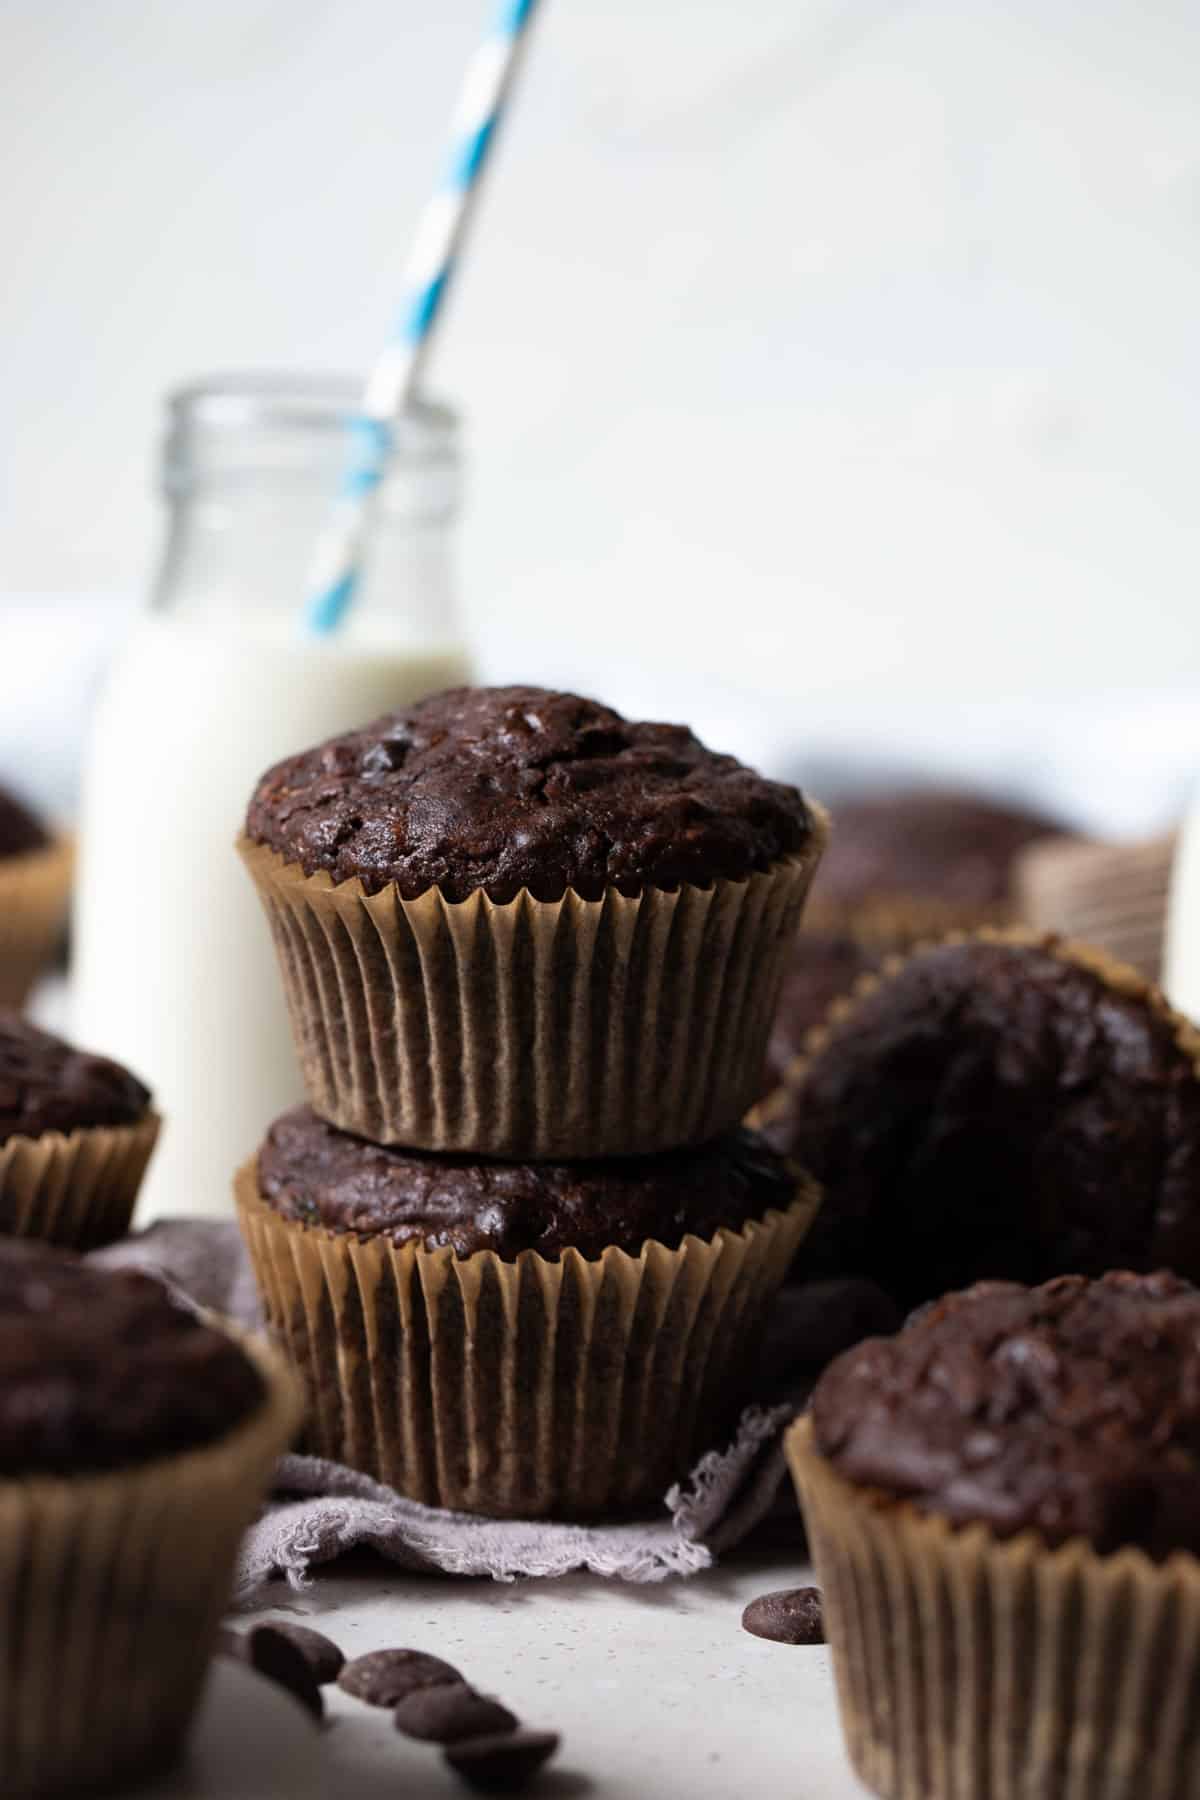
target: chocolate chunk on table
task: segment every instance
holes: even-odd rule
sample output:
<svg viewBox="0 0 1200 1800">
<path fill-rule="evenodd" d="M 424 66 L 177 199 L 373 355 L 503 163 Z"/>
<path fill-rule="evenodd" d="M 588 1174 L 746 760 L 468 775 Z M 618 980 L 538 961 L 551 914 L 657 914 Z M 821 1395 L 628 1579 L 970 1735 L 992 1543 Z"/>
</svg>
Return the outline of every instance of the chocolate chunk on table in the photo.
<svg viewBox="0 0 1200 1800">
<path fill-rule="evenodd" d="M 308 1658 L 288 1636 L 272 1625 L 258 1625 L 245 1632 L 223 1629 L 218 1640 L 218 1651 L 245 1664 L 291 1694 L 317 1719 L 323 1718 L 324 1706 L 318 1682 Z"/>
<path fill-rule="evenodd" d="M 444 1744 L 455 1743 L 469 1738 L 494 1736 L 514 1731 L 518 1725 L 518 1719 L 496 1699 L 481 1695 L 464 1682 L 417 1689 L 407 1695 L 395 1708 L 396 1728 L 410 1737 Z"/>
<path fill-rule="evenodd" d="M 337 1678 L 339 1686 L 347 1693 L 369 1704 L 394 1708 L 410 1694 L 422 1689 L 447 1684 L 464 1685 L 461 1673 L 450 1664 L 432 1654 L 409 1648 L 387 1648 L 368 1653 L 346 1663 Z"/>
<path fill-rule="evenodd" d="M 270 1621 L 270 1628 L 284 1637 L 303 1655 L 319 1685 L 326 1685 L 336 1681 L 347 1660 L 339 1646 L 326 1636 L 310 1627 L 285 1621 Z"/>
<path fill-rule="evenodd" d="M 742 1614 L 742 1628 L 754 1635 L 767 1640 L 795 1646 L 824 1644 L 825 1640 L 821 1591 L 813 1586 L 787 1590 L 777 1590 L 760 1596 L 748 1604 Z"/>
<path fill-rule="evenodd" d="M 559 1748 L 560 1735 L 549 1731 L 521 1730 L 501 1736 L 469 1739 L 446 1748 L 444 1754 L 447 1761 L 469 1786 L 483 1792 L 514 1792 L 526 1786 Z"/>
</svg>

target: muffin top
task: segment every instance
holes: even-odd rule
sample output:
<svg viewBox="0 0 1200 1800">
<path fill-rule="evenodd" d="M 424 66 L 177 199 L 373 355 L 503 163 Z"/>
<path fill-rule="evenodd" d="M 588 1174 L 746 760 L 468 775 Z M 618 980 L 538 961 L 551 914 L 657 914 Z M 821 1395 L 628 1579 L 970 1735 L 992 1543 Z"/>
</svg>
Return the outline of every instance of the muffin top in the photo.
<svg viewBox="0 0 1200 1800">
<path fill-rule="evenodd" d="M 1009 806 L 965 791 L 934 788 L 871 794 L 836 807 L 831 842 L 813 889 L 816 907 L 848 911 L 880 898 L 914 896 L 954 907 L 985 911 L 1008 900 L 1012 862 L 1025 844 L 1062 830 L 1061 824 L 1031 811 Z"/>
<path fill-rule="evenodd" d="M 568 1246 L 593 1259 L 611 1245 L 637 1255 L 648 1238 L 676 1248 L 687 1233 L 705 1237 L 790 1206 L 796 1195 L 796 1173 L 757 1136 L 742 1129 L 703 1147 L 644 1157 L 562 1164 L 496 1162 L 379 1146 L 332 1128 L 304 1105 L 285 1114 L 272 1125 L 258 1158 L 259 1190 L 270 1206 L 286 1218 L 362 1236 L 387 1235 L 395 1244 L 416 1239 L 429 1248 L 448 1246 L 463 1258 L 484 1249 L 510 1260 L 528 1248 L 552 1259 Z"/>
<path fill-rule="evenodd" d="M 36 816 L 8 789 L 0 787 L 0 859 L 23 854 L 35 850 L 46 848 L 50 842 L 49 835 Z"/>
<path fill-rule="evenodd" d="M 132 1124 L 144 1115 L 152 1097 L 142 1083 L 121 1065 L 104 1057 L 78 1051 L 11 1010 L 0 1010 L 0 1143 L 17 1134 L 33 1136 L 52 1130 L 68 1132 L 81 1127 Z"/>
<path fill-rule="evenodd" d="M 265 1396 L 261 1376 L 234 1342 L 173 1302 L 160 1282 L 138 1272 L 98 1270 L 73 1255 L 16 1239 L 0 1239 L 0 1476 L 83 1473 L 117 1468 L 213 1442 L 249 1415 Z"/>
<path fill-rule="evenodd" d="M 502 904 L 526 888 L 537 900 L 556 901 L 570 888 L 586 899 L 599 899 L 610 885 L 631 896 L 649 887 L 709 886 L 716 877 L 742 880 L 808 845 L 814 821 L 799 790 L 762 778 L 730 757 L 709 752 L 684 726 L 631 723 L 595 701 L 533 687 L 455 688 L 279 763 L 261 778 L 250 803 L 246 826 L 249 838 L 278 851 L 310 875 L 325 869 L 337 883 L 357 877 L 372 894 L 393 882 L 409 900 L 435 886 L 452 902 L 480 890 Z"/>
<path fill-rule="evenodd" d="M 959 1524 L 978 1521 L 1004 1537 L 1032 1528 L 1053 1546 L 1082 1536 L 1102 1553 L 1137 1545 L 1157 1559 L 1181 1549 L 1200 1553 L 1200 1292 L 1170 1274 L 1110 1273 L 1095 1281 L 1068 1275 L 1036 1288 L 987 1282 L 931 1305 L 894 1338 L 868 1340 L 845 1353 L 821 1376 L 812 1401 L 816 1446 L 844 1476 Z"/>
<path fill-rule="evenodd" d="M 849 932 L 800 930 L 784 974 L 778 1006 L 769 1039 L 763 1092 L 769 1092 L 782 1080 L 790 1064 L 801 1053 L 808 1031 L 825 1019 L 833 1002 L 849 992 L 859 977 L 878 966 L 879 957 Z"/>
<path fill-rule="evenodd" d="M 805 1252 L 812 1275 L 848 1274 L 874 1278 L 906 1308 L 985 1277 L 1036 1282 L 1061 1274 L 1164 1267 L 1200 1279 L 1200 1077 L 1158 997 L 1119 988 L 1062 952 L 1053 936 L 1026 944 L 979 937 L 917 951 L 854 1002 L 808 1059 L 781 1109 L 770 1109 L 765 1134 L 825 1186 L 826 1199 Z"/>
</svg>

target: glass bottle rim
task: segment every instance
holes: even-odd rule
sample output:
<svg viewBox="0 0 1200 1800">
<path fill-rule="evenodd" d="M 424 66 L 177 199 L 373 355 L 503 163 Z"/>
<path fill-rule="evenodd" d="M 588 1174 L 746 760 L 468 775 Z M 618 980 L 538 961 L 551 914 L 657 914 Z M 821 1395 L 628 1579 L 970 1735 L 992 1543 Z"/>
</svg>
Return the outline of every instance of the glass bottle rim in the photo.
<svg viewBox="0 0 1200 1800">
<path fill-rule="evenodd" d="M 362 379 L 335 373 L 259 370 L 208 375 L 173 388 L 165 398 L 172 431 L 197 427 L 206 431 L 291 430 L 324 435 L 344 435 L 361 413 Z M 457 454 L 460 416 L 446 403 L 421 397 L 410 402 L 396 425 L 396 450 L 399 455 L 424 460 Z"/>
</svg>

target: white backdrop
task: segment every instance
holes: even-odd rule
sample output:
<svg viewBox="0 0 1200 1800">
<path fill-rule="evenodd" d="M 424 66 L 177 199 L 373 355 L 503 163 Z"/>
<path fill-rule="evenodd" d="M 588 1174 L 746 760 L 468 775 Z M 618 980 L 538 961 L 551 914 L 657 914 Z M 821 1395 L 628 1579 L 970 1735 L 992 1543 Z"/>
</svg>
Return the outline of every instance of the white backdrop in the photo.
<svg viewBox="0 0 1200 1800">
<path fill-rule="evenodd" d="M 742 0 L 549 0 L 438 360 L 436 383 L 468 411 L 474 466 L 463 558 L 472 622 L 492 672 L 638 675 L 668 697 L 721 682 L 775 697 L 777 711 L 890 719 L 893 701 L 967 697 L 1200 688 L 1197 329 L 1200 306 L 1200 7 L 1176 0 Z M 361 367 L 387 332 L 410 228 L 436 168 L 446 111 L 490 0 L 0 0 L 0 244 L 0 594 L 88 599 L 136 592 L 154 547 L 152 463 L 160 393 L 181 378 L 224 366 Z"/>
</svg>

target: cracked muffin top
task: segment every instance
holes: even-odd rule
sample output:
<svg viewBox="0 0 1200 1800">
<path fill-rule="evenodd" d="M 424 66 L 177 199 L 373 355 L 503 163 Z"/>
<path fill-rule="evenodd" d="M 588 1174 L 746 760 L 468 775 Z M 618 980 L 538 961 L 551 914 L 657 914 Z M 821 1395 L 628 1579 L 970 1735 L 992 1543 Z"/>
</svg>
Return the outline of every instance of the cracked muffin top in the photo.
<svg viewBox="0 0 1200 1800">
<path fill-rule="evenodd" d="M 0 1009 L 0 1144 L 15 1135 L 36 1136 L 49 1131 L 71 1132 L 82 1127 L 131 1125 L 145 1116 L 151 1097 L 149 1091 L 132 1073 L 111 1059 L 76 1049 L 61 1039 L 42 1030 L 14 1010 Z"/>
<path fill-rule="evenodd" d="M 326 870 L 337 883 L 357 877 L 370 894 L 394 883 L 407 900 L 435 887 L 452 902 L 478 891 L 503 904 L 525 889 L 539 901 L 558 901 L 568 889 L 591 901 L 613 886 L 629 897 L 647 888 L 707 887 L 716 879 L 741 880 L 807 848 L 820 828 L 799 789 L 761 777 L 731 756 L 709 752 L 685 726 L 628 722 L 611 709 L 582 697 L 531 687 L 452 689 L 279 763 L 262 777 L 249 804 L 246 835 L 312 874 Z"/>
<path fill-rule="evenodd" d="M 845 1478 L 959 1525 L 980 1522 L 1004 1538 L 1032 1528 L 1052 1546 L 1083 1537 L 1103 1554 L 1132 1544 L 1161 1559 L 1180 1549 L 1200 1553 L 1200 1292 L 1167 1272 L 1145 1275 L 1117 1271 L 1094 1281 L 1068 1275 L 1034 1288 L 988 1282 L 931 1304 L 895 1337 L 865 1341 L 833 1362 L 814 1389 L 812 1416 L 817 1447 Z"/>
<path fill-rule="evenodd" d="M 416 1240 L 431 1249 L 448 1246 L 461 1258 L 486 1249 L 510 1261 L 529 1248 L 552 1260 L 568 1247 L 596 1259 L 611 1245 L 637 1256 L 648 1239 L 676 1248 L 689 1233 L 708 1239 L 723 1227 L 735 1231 L 773 1209 L 785 1211 L 797 1196 L 798 1177 L 795 1169 L 753 1132 L 738 1129 L 704 1146 L 640 1157 L 534 1164 L 435 1154 L 377 1145 L 333 1128 L 304 1105 L 275 1120 L 258 1155 L 259 1195 L 284 1218 L 362 1237 L 382 1235 L 397 1244 Z"/>
<path fill-rule="evenodd" d="M 9 1238 L 0 1242 L 0 1477 L 109 1470 L 196 1447 L 226 1435 L 261 1403 L 265 1390 L 260 1375 L 235 1341 L 174 1301 L 160 1281 L 137 1271 L 100 1269 L 74 1255 L 37 1244 Z"/>
</svg>

